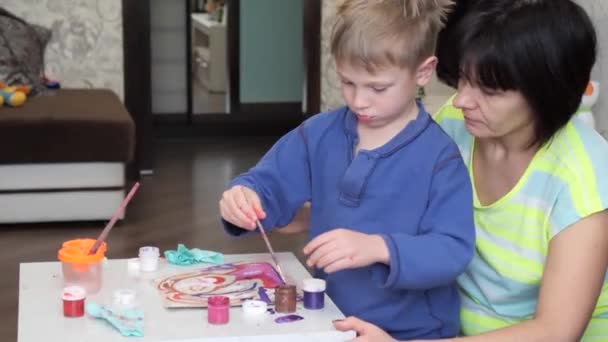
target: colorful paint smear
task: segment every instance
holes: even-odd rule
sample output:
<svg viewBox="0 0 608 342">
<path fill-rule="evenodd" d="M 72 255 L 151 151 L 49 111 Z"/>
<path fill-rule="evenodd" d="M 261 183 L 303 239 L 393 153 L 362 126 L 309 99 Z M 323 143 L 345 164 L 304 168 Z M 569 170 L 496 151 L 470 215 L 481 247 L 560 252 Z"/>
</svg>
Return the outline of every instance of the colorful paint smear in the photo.
<svg viewBox="0 0 608 342">
<path fill-rule="evenodd" d="M 214 296 L 225 296 L 229 298 L 231 306 L 240 306 L 244 300 L 261 300 L 271 304 L 274 300 L 274 289 L 282 284 L 280 277 L 272 265 L 266 262 L 246 262 L 242 263 L 233 263 L 214 266 L 199 269 L 186 273 L 176 274 L 157 280 L 157 288 L 164 299 L 165 307 L 207 307 L 207 299 Z"/>
</svg>

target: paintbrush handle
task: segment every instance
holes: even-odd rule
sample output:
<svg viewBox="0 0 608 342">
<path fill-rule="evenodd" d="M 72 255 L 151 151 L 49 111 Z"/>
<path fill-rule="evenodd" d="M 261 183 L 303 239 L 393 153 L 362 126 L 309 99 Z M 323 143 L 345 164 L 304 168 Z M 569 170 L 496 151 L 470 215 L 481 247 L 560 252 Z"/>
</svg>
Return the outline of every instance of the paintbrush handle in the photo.
<svg viewBox="0 0 608 342">
<path fill-rule="evenodd" d="M 277 268 L 279 275 L 282 279 L 283 282 L 286 283 L 286 280 L 283 273 L 277 258 L 268 238 L 266 233 L 260 221 L 256 219 L 256 223 L 258 228 L 259 229 L 265 243 Z"/>
<path fill-rule="evenodd" d="M 128 194 L 123 200 L 121 204 L 114 214 L 97 239 L 95 243 L 89 252 L 89 255 L 95 254 L 100 246 L 105 240 L 109 234 L 111 230 L 133 196 L 139 187 L 139 182 L 136 182 Z"/>
<path fill-rule="evenodd" d="M 259 220 L 257 220 L 256 223 L 259 230 L 264 240 L 267 247 L 274 259 L 274 251 L 271 245 L 264 229 Z"/>
</svg>

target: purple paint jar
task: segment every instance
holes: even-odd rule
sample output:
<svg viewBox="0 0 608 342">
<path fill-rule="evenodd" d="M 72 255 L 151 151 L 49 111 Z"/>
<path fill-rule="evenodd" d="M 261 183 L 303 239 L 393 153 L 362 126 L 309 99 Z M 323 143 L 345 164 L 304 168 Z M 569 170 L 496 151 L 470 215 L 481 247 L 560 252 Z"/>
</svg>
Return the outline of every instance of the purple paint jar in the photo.
<svg viewBox="0 0 608 342">
<path fill-rule="evenodd" d="M 324 308 L 324 302 L 326 286 L 326 282 L 321 279 L 312 278 L 310 279 L 304 279 L 302 288 L 304 296 L 303 297 L 303 303 L 305 308 L 309 310 L 318 310 Z"/>
</svg>

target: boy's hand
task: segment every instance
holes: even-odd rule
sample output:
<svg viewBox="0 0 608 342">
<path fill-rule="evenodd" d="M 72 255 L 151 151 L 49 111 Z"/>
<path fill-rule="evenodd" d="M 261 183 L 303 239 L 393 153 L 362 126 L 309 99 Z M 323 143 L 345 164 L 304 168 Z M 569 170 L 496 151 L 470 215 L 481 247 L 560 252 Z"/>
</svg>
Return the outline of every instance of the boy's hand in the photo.
<svg viewBox="0 0 608 342">
<path fill-rule="evenodd" d="M 340 331 L 348 331 L 352 330 L 356 332 L 358 337 L 348 342 L 398 342 L 377 326 L 352 316 L 342 320 L 337 320 L 333 322 L 335 328 Z"/>
<path fill-rule="evenodd" d="M 322 269 L 327 273 L 335 272 L 346 269 L 357 268 L 367 266 L 377 262 L 388 264 L 390 259 L 388 248 L 383 238 L 378 235 L 371 235 L 353 231 L 348 229 L 338 228 L 322 234 L 311 241 L 304 247 L 303 252 L 309 256 L 307 263 L 310 267 L 314 266 Z"/>
<path fill-rule="evenodd" d="M 264 219 L 266 215 L 261 206 L 261 202 L 259 196 L 252 190 L 246 187 L 237 185 L 224 192 L 219 203 L 221 215 L 223 219 L 239 227 L 249 230 L 256 230 L 256 220 L 260 219 Z"/>
</svg>

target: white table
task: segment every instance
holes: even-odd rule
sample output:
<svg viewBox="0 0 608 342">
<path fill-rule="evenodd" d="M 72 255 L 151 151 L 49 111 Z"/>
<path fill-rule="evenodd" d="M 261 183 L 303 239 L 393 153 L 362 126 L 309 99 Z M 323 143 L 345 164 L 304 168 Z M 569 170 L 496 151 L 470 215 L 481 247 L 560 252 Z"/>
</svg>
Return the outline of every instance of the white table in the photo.
<svg viewBox="0 0 608 342">
<path fill-rule="evenodd" d="M 337 332 L 332 325 L 332 320 L 345 317 L 326 295 L 324 309 L 315 311 L 305 310 L 299 302 L 296 314 L 305 318 L 297 322 L 277 324 L 273 321 L 282 314 L 267 314 L 260 320 L 252 321 L 243 316 L 241 307 L 230 308 L 230 322 L 225 325 L 211 325 L 207 323 L 207 311 L 203 309 L 167 309 L 163 307 L 161 297 L 149 280 L 163 275 L 187 271 L 189 268 L 166 264 L 162 264 L 158 272 L 148 274 L 134 285 L 132 278 L 127 273 L 127 259 L 109 260 L 104 267 L 104 277 L 102 289 L 98 294 L 87 296 L 87 301 L 102 304 L 111 303 L 111 296 L 115 289 L 127 287 L 136 287 L 145 317 L 144 338 L 124 337 L 117 331 L 104 321 L 90 317 L 72 318 L 63 318 L 61 295 L 63 282 L 60 262 L 21 263 L 20 268 L 18 330 L 18 342 L 41 341 L 97 341 L 101 342 L 114 341 L 174 341 L 227 342 L 246 341 L 259 342 L 286 341 L 292 342 L 329 341 L 344 341 L 354 337 L 352 333 Z M 287 277 L 300 284 L 303 279 L 311 276 L 292 253 L 276 253 Z M 247 261 L 272 261 L 267 254 L 225 255 L 226 262 Z"/>
</svg>

